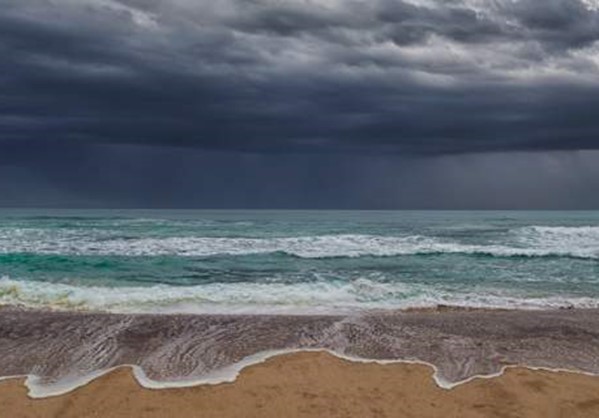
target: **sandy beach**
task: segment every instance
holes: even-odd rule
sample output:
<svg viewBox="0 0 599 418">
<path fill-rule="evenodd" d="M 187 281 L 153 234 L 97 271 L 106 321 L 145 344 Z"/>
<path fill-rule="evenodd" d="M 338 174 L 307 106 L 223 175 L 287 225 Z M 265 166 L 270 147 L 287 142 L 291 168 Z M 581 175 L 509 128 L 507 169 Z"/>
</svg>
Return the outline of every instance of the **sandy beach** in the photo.
<svg viewBox="0 0 599 418">
<path fill-rule="evenodd" d="M 235 382 L 178 389 L 151 390 L 140 387 L 127 368 L 121 368 L 66 395 L 34 400 L 27 397 L 27 391 L 21 379 L 0 382 L 0 416 L 16 418 L 51 417 L 194 417 L 417 417 L 518 417 L 522 418 L 543 417 L 599 417 L 599 378 L 576 373 L 535 371 L 524 368 L 509 368 L 502 376 L 488 379 L 476 379 L 449 390 L 438 387 L 432 378 L 432 369 L 424 365 L 356 363 L 337 358 L 327 353 L 297 353 L 274 357 L 263 363 L 246 368 Z"/>
</svg>

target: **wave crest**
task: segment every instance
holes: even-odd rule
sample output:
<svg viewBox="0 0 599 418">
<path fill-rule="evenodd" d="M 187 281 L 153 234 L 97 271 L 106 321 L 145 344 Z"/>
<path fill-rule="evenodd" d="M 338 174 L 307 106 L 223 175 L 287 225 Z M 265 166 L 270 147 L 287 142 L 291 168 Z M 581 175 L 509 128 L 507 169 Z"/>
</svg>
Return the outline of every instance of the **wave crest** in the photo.
<svg viewBox="0 0 599 418">
<path fill-rule="evenodd" d="M 352 312 L 358 309 L 403 309 L 449 305 L 484 308 L 515 308 L 524 309 L 568 307 L 599 307 L 599 299 L 589 297 L 567 296 L 530 297 L 525 294 L 517 294 L 506 290 L 490 289 L 484 293 L 473 291 L 446 290 L 421 284 L 393 283 L 383 283 L 364 278 L 348 281 L 327 281 L 292 283 L 214 283 L 203 285 L 182 287 L 163 285 L 143 287 L 122 287 L 78 286 L 56 283 L 23 281 L 2 277 L 0 281 L 0 304 L 20 305 L 25 307 L 67 310 L 89 310 L 128 313 L 297 313 L 333 313 Z"/>
<path fill-rule="evenodd" d="M 317 258 L 420 255 L 433 254 L 458 254 L 485 255 L 499 257 L 538 257 L 557 256 L 599 259 L 599 227 L 568 228 L 564 227 L 527 227 L 516 230 L 516 241 L 512 243 L 466 244 L 419 235 L 395 236 L 348 234 L 265 238 L 208 237 L 153 237 L 143 238 L 101 237 L 91 238 L 74 233 L 48 234 L 35 230 L 6 232 L 0 236 L 0 253 L 26 253 L 68 255 L 159 256 L 190 256 L 203 257 L 223 255 L 244 255 L 278 253 L 304 258 Z"/>
</svg>

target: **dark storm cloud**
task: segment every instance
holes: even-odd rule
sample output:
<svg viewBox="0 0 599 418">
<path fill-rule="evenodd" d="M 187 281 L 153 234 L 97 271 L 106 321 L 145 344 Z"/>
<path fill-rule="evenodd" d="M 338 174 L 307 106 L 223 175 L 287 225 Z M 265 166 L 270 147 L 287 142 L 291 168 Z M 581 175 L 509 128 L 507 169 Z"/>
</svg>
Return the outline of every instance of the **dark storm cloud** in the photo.
<svg viewBox="0 0 599 418">
<path fill-rule="evenodd" d="M 34 150 L 41 142 L 79 144 L 120 143 L 194 147 L 200 149 L 263 152 L 322 152 L 430 154 L 522 150 L 570 150 L 599 148 L 599 13 L 591 1 L 567 0 L 531 1 L 355 1 L 347 0 L 291 1 L 229 0 L 216 2 L 120 0 L 32 0 L 28 2 L 8 0 L 0 12 L 0 148 L 15 155 L 14 142 Z"/>
</svg>

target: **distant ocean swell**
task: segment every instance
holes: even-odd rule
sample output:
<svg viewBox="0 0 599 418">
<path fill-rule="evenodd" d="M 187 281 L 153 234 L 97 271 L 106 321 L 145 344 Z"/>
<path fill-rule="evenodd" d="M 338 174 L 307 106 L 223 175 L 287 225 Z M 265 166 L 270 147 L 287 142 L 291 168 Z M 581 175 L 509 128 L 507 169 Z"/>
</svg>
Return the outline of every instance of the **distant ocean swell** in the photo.
<svg viewBox="0 0 599 418">
<path fill-rule="evenodd" d="M 599 307 L 599 213 L 455 212 L 372 212 L 216 211 L 212 212 L 130 211 L 118 216 L 112 211 L 86 211 L 26 214 L 22 211 L 0 212 L 0 304 L 68 310 L 94 310 L 115 312 L 272 313 L 334 313 L 359 310 L 429 307 L 440 304 L 476 307 L 517 308 Z"/>
</svg>

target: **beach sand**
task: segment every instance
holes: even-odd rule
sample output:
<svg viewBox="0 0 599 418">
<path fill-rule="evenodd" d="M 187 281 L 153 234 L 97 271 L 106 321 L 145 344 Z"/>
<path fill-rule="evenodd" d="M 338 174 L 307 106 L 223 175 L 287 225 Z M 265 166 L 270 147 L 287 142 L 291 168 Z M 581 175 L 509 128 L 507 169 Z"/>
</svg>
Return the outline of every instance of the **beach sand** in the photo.
<svg viewBox="0 0 599 418">
<path fill-rule="evenodd" d="M 41 399 L 29 399 L 22 378 L 0 382 L 0 414 L 1 418 L 58 417 L 64 418 L 75 417 L 219 417 L 362 417 L 523 417 L 599 417 L 599 377 L 567 372 L 535 371 L 524 368 L 508 368 L 502 376 L 485 379 L 476 379 L 448 390 L 438 387 L 432 378 L 433 369 L 425 365 L 358 363 L 341 359 L 324 352 L 309 352 L 281 355 L 244 369 L 235 382 L 186 388 L 151 390 L 140 387 L 128 368 L 121 368 L 65 395 Z"/>
</svg>

